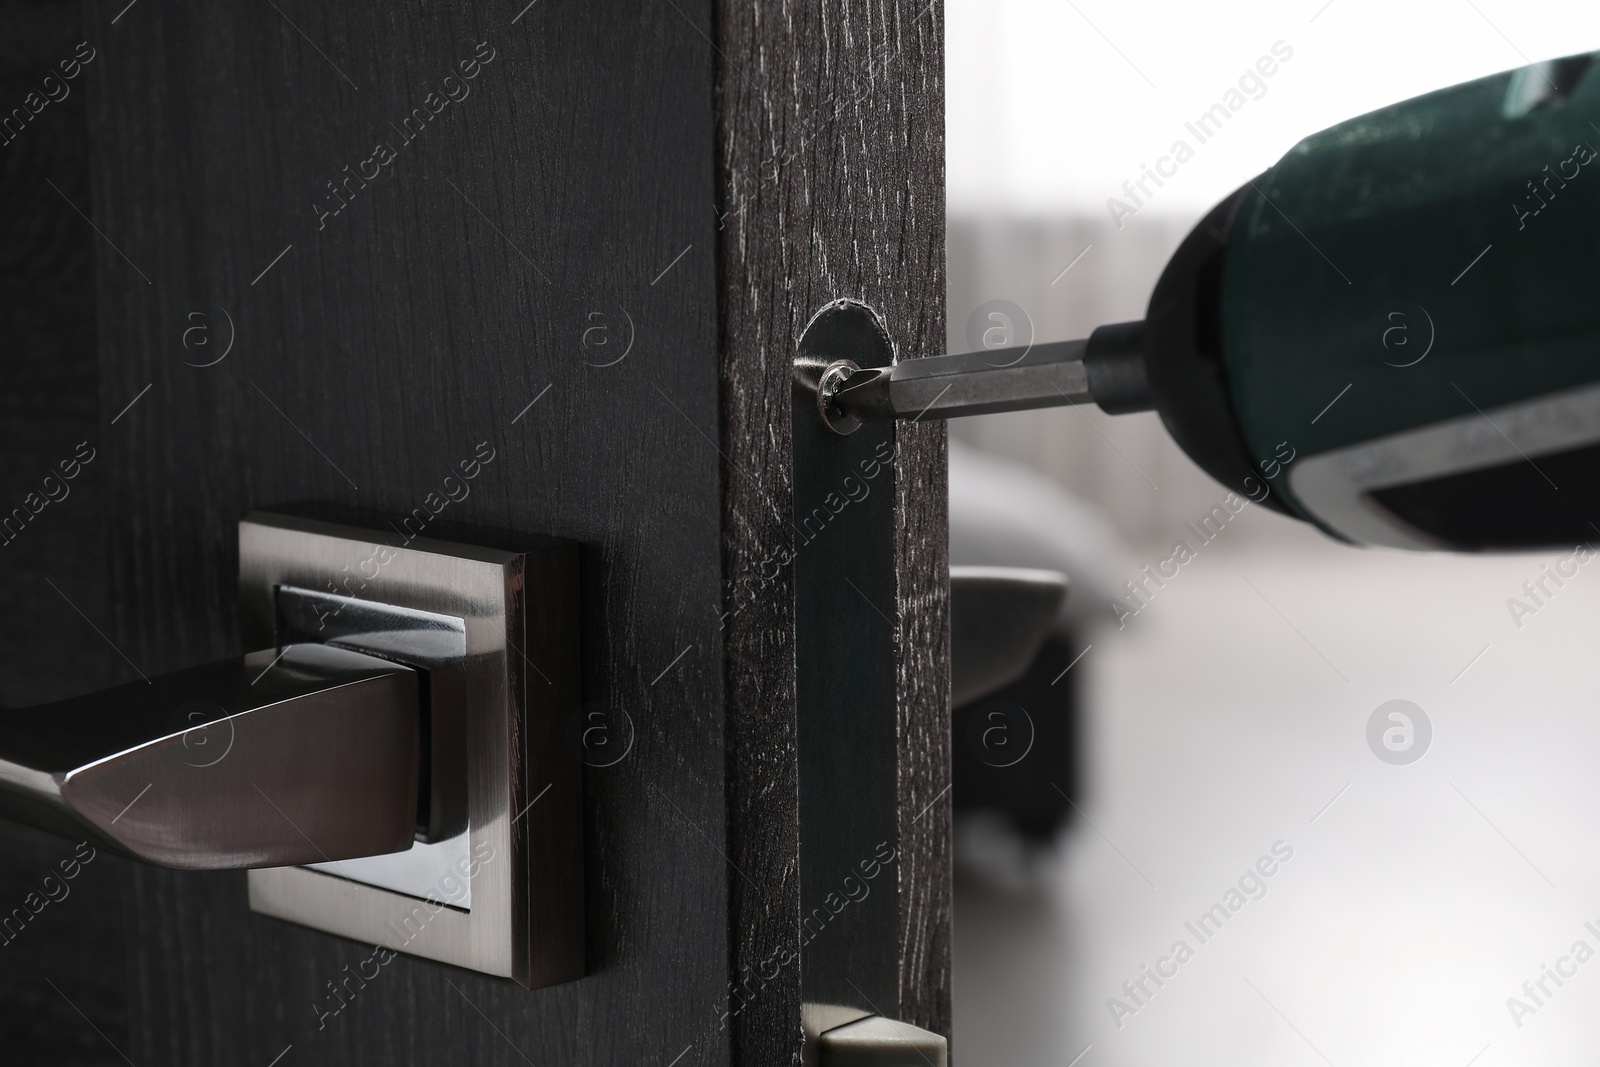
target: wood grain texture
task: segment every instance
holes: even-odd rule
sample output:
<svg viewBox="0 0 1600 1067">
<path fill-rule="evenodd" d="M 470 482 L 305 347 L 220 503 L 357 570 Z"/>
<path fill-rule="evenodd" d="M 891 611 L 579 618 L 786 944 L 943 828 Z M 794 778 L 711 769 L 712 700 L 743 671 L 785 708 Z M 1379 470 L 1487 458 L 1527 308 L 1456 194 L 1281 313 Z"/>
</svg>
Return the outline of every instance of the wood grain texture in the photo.
<svg viewBox="0 0 1600 1067">
<path fill-rule="evenodd" d="M 0 1039 L 5 1063 L 106 1067 L 125 1063 L 117 1050 L 128 1048 L 128 997 L 122 902 L 129 863 L 77 843 L 16 826 L 0 825 L 0 962 Z"/>
<path fill-rule="evenodd" d="M 60 699 L 100 686 L 137 677 L 50 583 L 72 593 L 104 586 L 106 555 L 101 535 L 103 461 L 72 465 L 77 476 L 64 480 L 59 463 L 72 460 L 80 443 L 100 444 L 93 286 L 93 230 L 74 208 L 88 209 L 89 161 L 83 90 L 86 72 L 63 82 L 58 67 L 81 41 L 77 8 L 32 0 L 0 1 L 0 323 L 0 577 L 8 609 L 0 618 L 0 647 L 6 651 L 4 669 L 0 669 L 0 705 L 20 706 Z M 92 600 L 79 603 L 98 626 L 105 615 Z M 44 78 L 52 77 L 56 102 L 46 96 Z"/>
<path fill-rule="evenodd" d="M 292 1044 L 281 1064 L 670 1064 L 725 1064 L 730 1053 L 716 1022 L 727 976 L 722 653 L 716 608 L 721 586 L 711 52 L 671 5 L 508 3 L 138 3 L 110 25 L 125 0 L 86 9 L 106 38 L 91 98 L 95 221 L 128 258 L 97 245 L 103 411 L 116 411 L 151 384 L 106 446 L 114 564 L 108 631 L 147 672 L 237 651 L 234 526 L 242 512 L 306 499 L 403 518 L 484 441 L 496 455 L 439 522 L 552 535 L 581 542 L 583 697 L 626 712 L 636 732 L 625 760 L 586 772 L 588 978 L 537 991 L 400 956 L 329 1013 L 319 1012 L 373 949 L 249 913 L 243 876 L 138 870 L 132 879 L 130 1059 L 141 1064 L 266 1064 Z M 174 333 L 198 309 L 220 329 L 224 308 L 238 330 L 232 354 L 212 368 L 188 366 Z M 363 165 L 381 140 L 393 150 L 376 174 Z M 481 67 L 470 81 L 457 68 L 476 54 Z M 676 3 L 706 23 L 709 4 Z"/>
<path fill-rule="evenodd" d="M 373 10 L 350 1 L 233 6 L 89 0 L 81 32 L 99 51 L 79 84 L 87 132 L 57 182 L 99 227 L 48 205 L 31 170 L 0 160 L 36 235 L 61 267 L 60 305 L 46 309 L 47 288 L 20 290 L 42 345 L 26 367 L 53 413 L 0 427 L 8 467 L 92 430 L 100 457 L 33 549 L 50 568 L 5 566 L 0 581 L 31 624 L 9 631 L 3 701 L 33 702 L 237 652 L 235 522 L 244 511 L 309 500 L 401 518 L 484 440 L 498 457 L 446 517 L 453 525 L 548 533 L 582 542 L 583 697 L 628 714 L 636 734 L 628 757 L 586 775 L 588 978 L 537 992 L 401 956 L 327 1018 L 316 1009 L 372 949 L 249 914 L 241 874 L 177 874 L 104 860 L 45 939 L 68 994 L 136 1064 L 270 1063 L 409 1064 L 791 1063 L 800 1056 L 799 973 L 785 969 L 738 1015 L 727 1016 L 729 987 L 799 940 L 792 588 L 763 565 L 788 540 L 790 359 L 805 321 L 829 299 L 854 296 L 881 312 L 904 357 L 940 350 L 943 334 L 942 20 L 939 7 L 882 0 L 815 7 L 760 2 L 403 4 Z M 897 428 L 897 584 L 902 1018 L 948 1034 L 948 749 L 943 427 Z M 33 964 L 0 973 L 14 1000 L 0 1014 L 8 1035 L 25 1010 L 57 1063 L 119 1062 L 77 1020 L 23 987 Z M 495 50 L 462 99 L 420 119 L 420 134 L 397 129 L 482 42 Z M 49 843 L 0 828 L 0 848 L 18 887 Z M 180 341 L 195 312 L 232 353 L 214 367 Z M 395 147 L 375 179 L 352 178 L 380 140 Z M 38 579 L 51 572 L 84 615 Z"/>
<path fill-rule="evenodd" d="M 718 0 L 716 25 L 719 177 L 724 518 L 727 616 L 730 856 L 742 873 L 730 879 L 736 983 L 783 947 L 799 950 L 793 645 L 785 624 L 792 618 L 793 592 L 783 574 L 769 581 L 757 577 L 771 555 L 791 545 L 790 362 L 804 325 L 827 301 L 850 296 L 880 312 L 903 358 L 942 351 L 944 280 L 942 12 L 939 4 L 874 0 L 816 5 Z M 899 720 L 901 755 L 901 1012 L 907 1021 L 949 1034 L 949 861 L 948 772 L 946 480 L 943 426 L 921 424 L 897 429 L 898 621 L 901 638 Z M 798 975 L 784 970 L 732 1021 L 735 1063 L 792 1063 L 801 1053 Z"/>
<path fill-rule="evenodd" d="M 109 626 L 104 605 L 93 597 L 106 583 L 107 544 L 103 535 L 103 461 L 79 468 L 75 478 L 63 480 L 59 464 L 72 458 L 80 442 L 99 443 L 92 230 L 75 209 L 89 204 L 89 161 L 83 75 L 63 81 L 59 66 L 82 40 L 77 6 L 36 0 L 0 0 L 0 119 L 13 122 L 0 128 L 0 518 L 13 522 L 0 536 L 0 596 L 8 608 L 0 622 L 0 705 L 0 724 L 33 704 L 67 697 L 138 677 L 93 628 Z M 74 1067 L 124 1065 L 117 1050 L 128 1045 L 128 1000 L 123 932 L 126 863 L 100 853 L 86 865 L 74 863 L 74 843 L 0 822 L 0 1057 L 9 1063 L 48 1063 Z M 58 590 L 69 590 L 88 620 Z M 20 506 L 32 517 L 20 520 L 12 512 Z"/>
</svg>

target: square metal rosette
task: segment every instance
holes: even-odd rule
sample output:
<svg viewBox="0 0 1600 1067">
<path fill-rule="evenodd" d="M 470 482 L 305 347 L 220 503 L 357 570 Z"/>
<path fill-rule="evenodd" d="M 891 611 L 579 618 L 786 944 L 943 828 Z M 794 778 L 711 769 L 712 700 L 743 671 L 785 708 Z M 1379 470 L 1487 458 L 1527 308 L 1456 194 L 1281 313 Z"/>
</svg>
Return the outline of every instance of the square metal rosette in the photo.
<svg viewBox="0 0 1600 1067">
<path fill-rule="evenodd" d="M 578 550 L 570 541 L 518 535 L 512 547 L 483 547 L 275 514 L 251 513 L 240 523 L 240 604 L 242 637 L 249 648 L 312 640 L 399 661 L 424 672 L 423 761 L 416 838 L 409 851 L 370 858 L 248 872 L 251 910 L 343 937 L 539 987 L 581 977 L 584 966 L 581 761 L 566 737 L 579 709 Z"/>
</svg>

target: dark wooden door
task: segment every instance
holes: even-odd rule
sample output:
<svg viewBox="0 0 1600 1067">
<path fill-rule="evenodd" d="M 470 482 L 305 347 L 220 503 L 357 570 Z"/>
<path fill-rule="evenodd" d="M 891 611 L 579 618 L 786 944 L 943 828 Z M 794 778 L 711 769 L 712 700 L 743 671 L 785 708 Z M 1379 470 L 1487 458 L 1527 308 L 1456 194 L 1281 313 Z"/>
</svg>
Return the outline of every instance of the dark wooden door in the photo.
<svg viewBox="0 0 1600 1067">
<path fill-rule="evenodd" d="M 0 825 L 0 915 L 22 906 L 31 917 L 0 936 L 0 1023 L 9 1062 L 69 1064 L 758 1064 L 796 1062 L 803 1049 L 793 575 L 780 573 L 745 610 L 731 611 L 733 583 L 791 540 L 790 362 L 805 322 L 830 299 L 853 297 L 877 308 L 904 356 L 939 350 L 943 338 L 942 17 L 939 6 L 888 0 L 812 6 L 702 1 L 349 4 L 3 0 L 0 62 L 0 514 L 23 513 L 0 533 L 0 702 L 22 707 L 238 652 L 236 522 L 247 510 L 300 503 L 341 508 L 380 521 L 409 513 L 459 460 L 487 446 L 497 457 L 447 517 L 452 528 L 554 534 L 582 545 L 582 698 L 626 711 L 636 736 L 625 760 L 585 771 L 587 978 L 538 991 L 401 955 L 332 1019 L 315 1009 L 327 986 L 373 949 L 250 913 L 242 873 L 170 873 L 98 853 L 65 879 L 75 843 Z M 896 429 L 895 588 L 899 827 L 893 876 L 901 1019 L 948 1033 L 948 776 L 943 428 Z M 764 964 L 787 946 L 799 963 L 768 977 Z M 760 971 L 760 996 L 730 999 Z"/>
</svg>

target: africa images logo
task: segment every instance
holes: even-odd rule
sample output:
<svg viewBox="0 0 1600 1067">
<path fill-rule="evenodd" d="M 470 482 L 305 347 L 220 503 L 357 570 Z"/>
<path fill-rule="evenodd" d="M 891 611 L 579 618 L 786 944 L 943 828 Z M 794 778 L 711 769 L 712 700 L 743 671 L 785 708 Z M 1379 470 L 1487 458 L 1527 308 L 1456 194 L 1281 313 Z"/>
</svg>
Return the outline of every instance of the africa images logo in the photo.
<svg viewBox="0 0 1600 1067">
<path fill-rule="evenodd" d="M 1278 40 L 1270 46 L 1271 55 L 1263 55 L 1237 79 L 1237 84 L 1224 92 L 1221 99 L 1184 126 L 1187 133 L 1195 139 L 1195 145 L 1181 137 L 1172 144 L 1168 154 L 1157 157 L 1153 168 L 1141 162 L 1141 176 L 1124 182 L 1121 191 L 1125 199 L 1113 196 L 1107 199 L 1106 206 L 1112 222 L 1120 231 L 1126 218 L 1133 216 L 1155 196 L 1150 183 L 1158 189 L 1164 186 L 1163 178 L 1170 179 L 1177 175 L 1180 167 L 1195 156 L 1197 146 L 1202 146 L 1222 132 L 1225 124 L 1251 100 L 1259 100 L 1268 93 L 1267 80 L 1294 57 L 1294 49 L 1283 40 Z"/>
<path fill-rule="evenodd" d="M 1431 721 L 1423 709 L 1411 701 L 1396 699 L 1382 704 L 1371 713 L 1366 726 L 1366 737 L 1369 749 L 1383 762 L 1393 765 L 1407 765 L 1421 759 L 1431 745 L 1432 733 Z"/>
</svg>

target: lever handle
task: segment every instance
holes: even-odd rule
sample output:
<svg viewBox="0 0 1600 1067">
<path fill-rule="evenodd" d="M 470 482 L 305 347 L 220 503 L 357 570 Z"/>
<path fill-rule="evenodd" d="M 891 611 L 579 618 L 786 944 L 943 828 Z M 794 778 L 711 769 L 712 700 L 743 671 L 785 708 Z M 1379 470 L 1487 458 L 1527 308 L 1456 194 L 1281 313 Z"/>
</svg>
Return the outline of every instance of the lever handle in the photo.
<svg viewBox="0 0 1600 1067">
<path fill-rule="evenodd" d="M 955 709 L 1004 688 L 1025 674 L 1056 623 L 1068 586 L 1066 575 L 1056 571 L 1007 567 L 951 566 L 951 705 Z"/>
<path fill-rule="evenodd" d="M 419 682 L 416 670 L 360 653 L 321 644 L 293 644 L 223 660 L 51 704 L 0 712 L 0 816 L 60 834 L 82 838 L 157 866 L 193 869 L 227 869 L 297 865 L 402 851 L 410 847 L 416 827 L 419 747 Z"/>
</svg>

